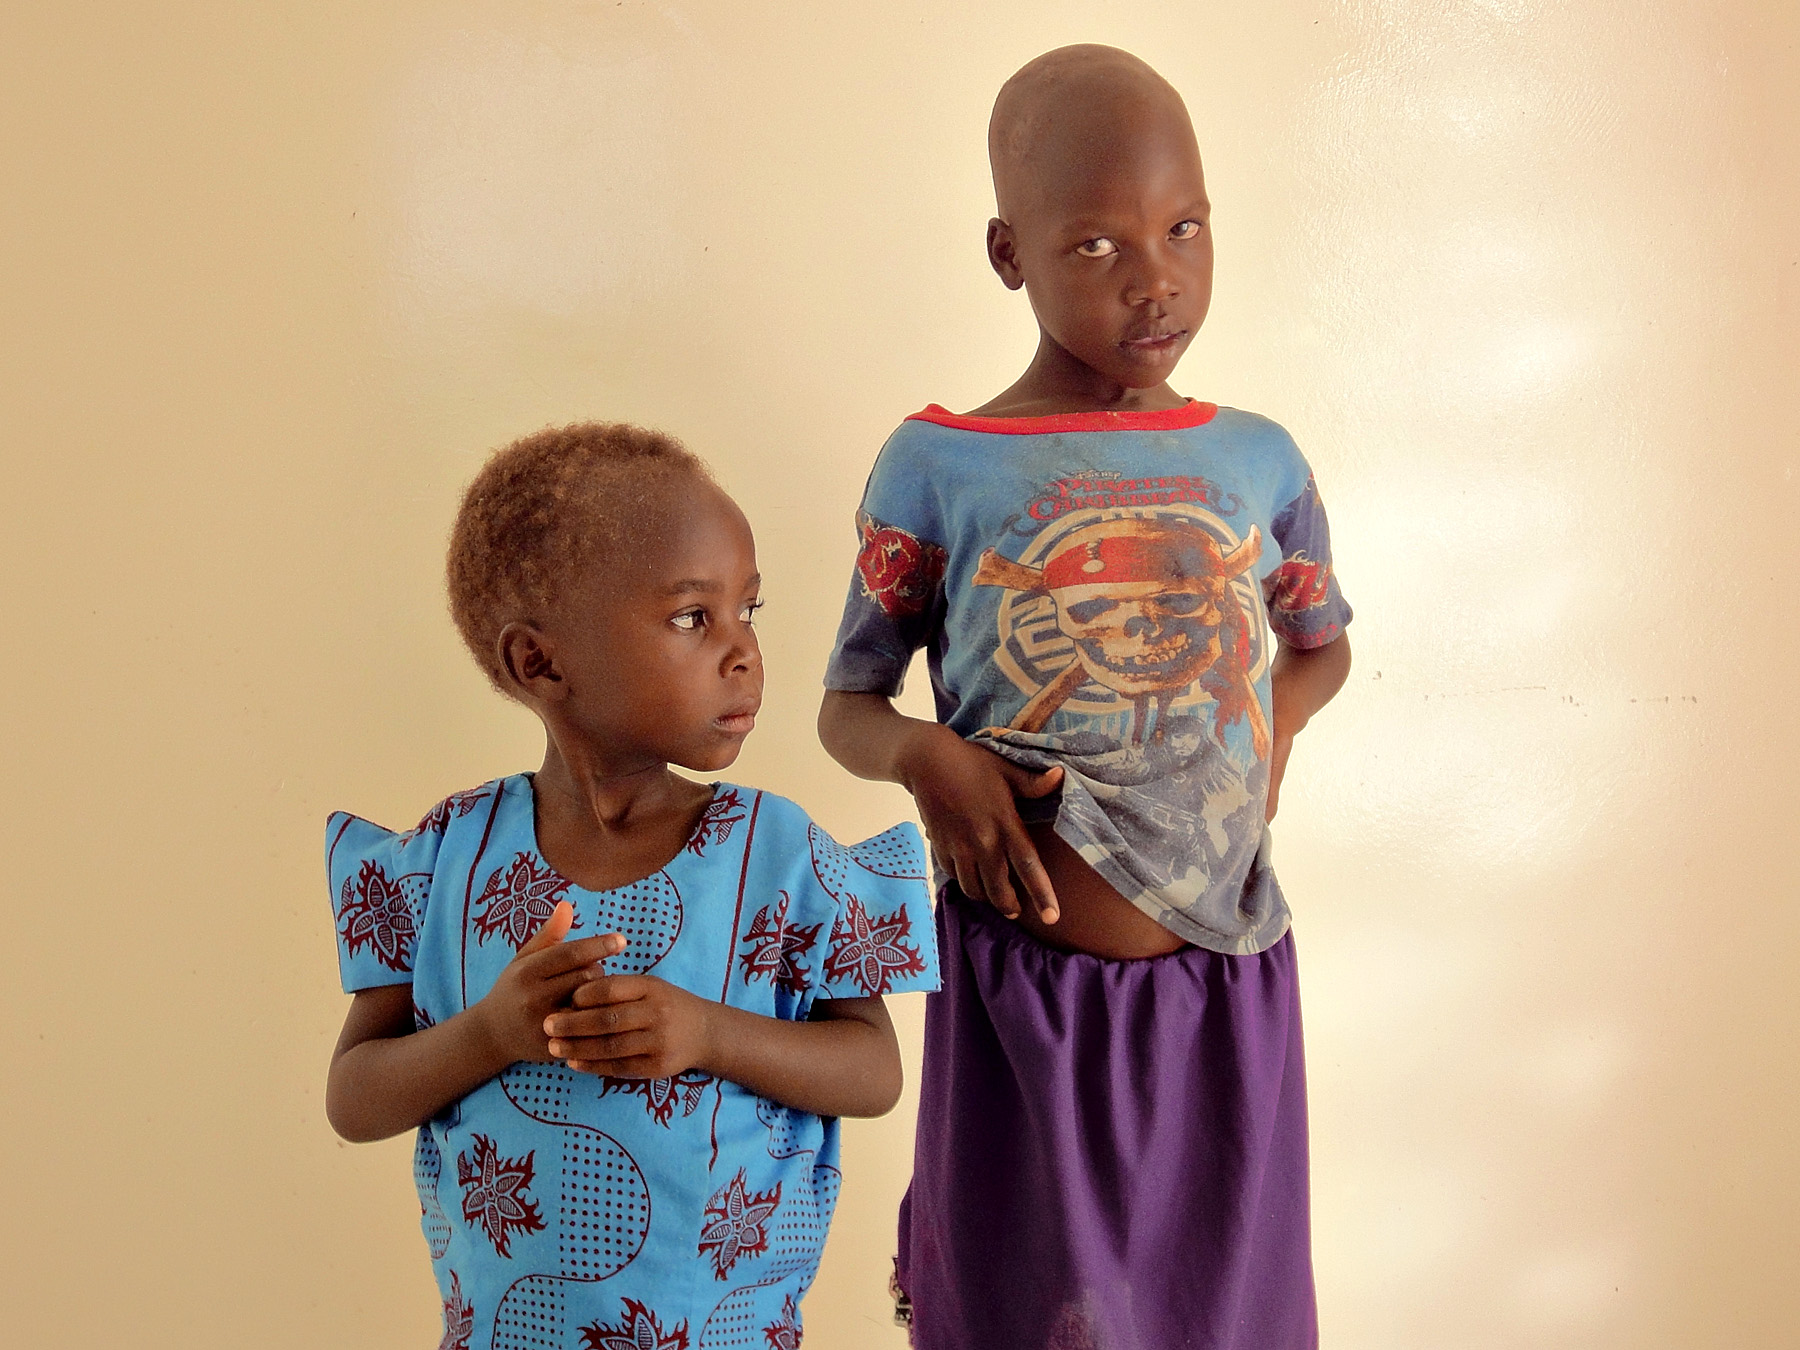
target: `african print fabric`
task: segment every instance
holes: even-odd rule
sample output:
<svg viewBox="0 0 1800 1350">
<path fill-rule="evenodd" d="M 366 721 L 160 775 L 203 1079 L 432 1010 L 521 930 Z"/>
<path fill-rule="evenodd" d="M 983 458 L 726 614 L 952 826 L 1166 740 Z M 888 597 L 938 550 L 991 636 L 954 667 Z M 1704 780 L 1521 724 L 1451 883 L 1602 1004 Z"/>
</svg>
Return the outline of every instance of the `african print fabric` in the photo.
<svg viewBox="0 0 1800 1350">
<path fill-rule="evenodd" d="M 801 1342 L 800 1300 L 814 1276 L 839 1188 L 837 1121 L 786 1108 L 698 1071 L 663 1080 L 602 1079 L 554 1065 L 518 1062 L 418 1130 L 413 1164 L 424 1228 L 444 1306 L 443 1350 L 790 1350 Z M 622 931 L 630 945 L 605 965 L 609 974 L 650 973 L 697 994 L 771 1017 L 806 1020 L 814 1002 L 936 988 L 935 940 L 918 831 L 905 824 L 849 849 L 835 843 L 789 800 L 721 783 L 686 848 L 661 871 L 615 891 L 588 892 L 556 873 L 537 849 L 531 777 L 518 774 L 448 798 L 402 835 L 341 812 L 330 816 L 325 843 L 344 990 L 411 983 L 417 1025 L 438 1023 L 476 1002 L 561 899 L 575 907 L 574 937 Z"/>
<path fill-rule="evenodd" d="M 1276 642 L 1312 649 L 1336 639 L 1352 617 L 1333 572 L 1327 519 L 1309 467 L 1285 430 L 1254 414 L 1193 402 L 1161 413 L 1087 413 L 1022 420 L 956 416 L 934 405 L 904 422 L 881 449 L 857 516 L 860 550 L 826 686 L 894 696 L 916 651 L 925 649 L 940 721 L 1019 764 L 1067 771 L 1056 809 L 1056 832 L 1125 897 L 1184 940 L 1225 954 L 1264 951 L 1286 932 L 1290 916 L 1270 866 L 1265 814 L 1271 741 L 1270 668 Z"/>
</svg>

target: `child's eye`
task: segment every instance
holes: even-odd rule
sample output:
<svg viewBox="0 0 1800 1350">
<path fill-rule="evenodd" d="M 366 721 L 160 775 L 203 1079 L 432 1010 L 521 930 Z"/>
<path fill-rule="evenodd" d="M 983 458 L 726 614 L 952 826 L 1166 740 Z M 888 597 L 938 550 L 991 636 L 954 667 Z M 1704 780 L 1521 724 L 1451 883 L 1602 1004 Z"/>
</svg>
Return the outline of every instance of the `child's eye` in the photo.
<svg viewBox="0 0 1800 1350">
<path fill-rule="evenodd" d="M 1171 237 L 1180 240 L 1195 238 L 1203 227 L 1200 222 L 1190 219 L 1178 223 L 1171 231 Z"/>
<path fill-rule="evenodd" d="M 705 626 L 705 611 L 700 609 L 696 609 L 679 613 L 671 618 L 671 623 L 676 627 L 684 631 L 694 631 Z"/>
<path fill-rule="evenodd" d="M 1075 251 L 1082 256 L 1092 258 L 1108 256 L 1117 252 L 1117 246 L 1109 239 L 1100 237 L 1087 240 L 1078 245 Z"/>
<path fill-rule="evenodd" d="M 755 615 L 763 606 L 765 602 L 760 599 L 745 603 L 740 614 L 741 621 L 747 624 L 753 624 Z"/>
</svg>

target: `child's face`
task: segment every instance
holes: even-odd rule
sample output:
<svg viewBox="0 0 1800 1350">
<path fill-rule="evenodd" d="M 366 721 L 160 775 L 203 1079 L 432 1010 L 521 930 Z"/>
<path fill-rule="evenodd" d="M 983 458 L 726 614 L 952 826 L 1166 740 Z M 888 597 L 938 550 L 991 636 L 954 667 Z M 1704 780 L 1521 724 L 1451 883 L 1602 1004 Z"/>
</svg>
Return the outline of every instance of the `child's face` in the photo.
<svg viewBox="0 0 1800 1350">
<path fill-rule="evenodd" d="M 990 233 L 990 253 L 997 271 L 1013 287 L 1023 283 L 1043 333 L 1084 365 L 1119 387 L 1146 389 L 1165 383 L 1207 315 L 1211 297 L 1213 261 L 1210 212 L 1200 160 L 1186 125 L 1126 137 L 1105 152 L 1048 157 L 1008 222 L 997 221 Z"/>
<path fill-rule="evenodd" d="M 764 673 L 752 615 L 761 602 L 753 536 L 743 514 L 721 490 L 700 480 L 685 480 L 671 490 L 652 532 L 594 564 L 572 586 L 548 635 L 554 644 L 553 661 L 566 689 L 557 701 L 556 722 L 559 733 L 579 737 L 607 772 L 628 773 L 660 761 L 710 773 L 734 762 L 761 706 Z"/>
</svg>

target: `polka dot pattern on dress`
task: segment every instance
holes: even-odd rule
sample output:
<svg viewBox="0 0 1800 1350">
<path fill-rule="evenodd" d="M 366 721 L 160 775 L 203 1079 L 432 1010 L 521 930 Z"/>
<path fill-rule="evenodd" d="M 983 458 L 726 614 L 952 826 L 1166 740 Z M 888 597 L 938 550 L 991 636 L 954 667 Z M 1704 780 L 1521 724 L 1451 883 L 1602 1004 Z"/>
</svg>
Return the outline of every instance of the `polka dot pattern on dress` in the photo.
<svg viewBox="0 0 1800 1350">
<path fill-rule="evenodd" d="M 841 902 L 850 894 L 860 894 L 867 890 L 865 873 L 891 879 L 924 880 L 924 860 L 911 830 L 899 826 L 849 849 L 841 845 L 813 824 L 807 832 L 815 874 L 826 891 Z"/>
<path fill-rule="evenodd" d="M 593 934 L 622 933 L 630 944 L 619 954 L 606 960 L 605 968 L 608 974 L 644 974 L 656 966 L 675 944 L 682 928 L 683 908 L 680 893 L 666 872 L 659 872 L 622 888 L 604 892 L 585 892 L 574 899 L 584 930 Z"/>
<path fill-rule="evenodd" d="M 531 1275 L 518 1280 L 507 1290 L 496 1313 L 492 1344 L 493 1350 L 566 1350 L 567 1298 L 563 1281 L 540 1275 Z"/>
<path fill-rule="evenodd" d="M 439 1199 L 439 1187 L 442 1171 L 442 1155 L 435 1139 L 427 1128 L 420 1128 L 416 1139 L 413 1166 L 415 1184 L 421 1206 L 421 1224 L 433 1261 L 443 1257 L 450 1243 L 452 1227 Z"/>
</svg>

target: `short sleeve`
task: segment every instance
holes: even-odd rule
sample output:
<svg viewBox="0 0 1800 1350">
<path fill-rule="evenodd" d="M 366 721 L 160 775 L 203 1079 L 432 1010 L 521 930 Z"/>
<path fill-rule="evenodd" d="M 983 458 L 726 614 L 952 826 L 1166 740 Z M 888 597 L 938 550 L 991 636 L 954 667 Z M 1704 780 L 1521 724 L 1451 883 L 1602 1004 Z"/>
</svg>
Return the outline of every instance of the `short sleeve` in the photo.
<svg viewBox="0 0 1800 1350">
<path fill-rule="evenodd" d="M 1303 486 L 1274 516 L 1270 529 L 1283 557 L 1278 567 L 1263 580 L 1264 594 L 1272 629 L 1281 640 L 1299 649 L 1321 648 L 1341 635 L 1353 614 L 1342 594 L 1333 565 L 1328 520 L 1313 477 L 1307 470 Z"/>
<path fill-rule="evenodd" d="M 856 519 L 858 552 L 839 631 L 824 681 L 828 688 L 848 692 L 872 692 L 891 697 L 898 694 L 914 653 L 931 641 L 944 624 L 946 551 L 940 541 L 929 471 L 908 435 L 914 424 L 906 424 L 884 447 L 871 474 Z"/>
<path fill-rule="evenodd" d="M 922 839 L 913 824 L 902 824 L 855 846 L 840 846 L 814 824 L 809 832 L 815 875 L 832 902 L 833 915 L 812 999 L 849 999 L 937 989 L 939 982 L 938 960 Z"/>
<path fill-rule="evenodd" d="M 341 980 L 344 992 L 411 983 L 416 940 L 422 927 L 442 831 L 421 827 L 401 835 L 347 813 L 336 812 L 327 819 L 326 860 Z"/>
</svg>

